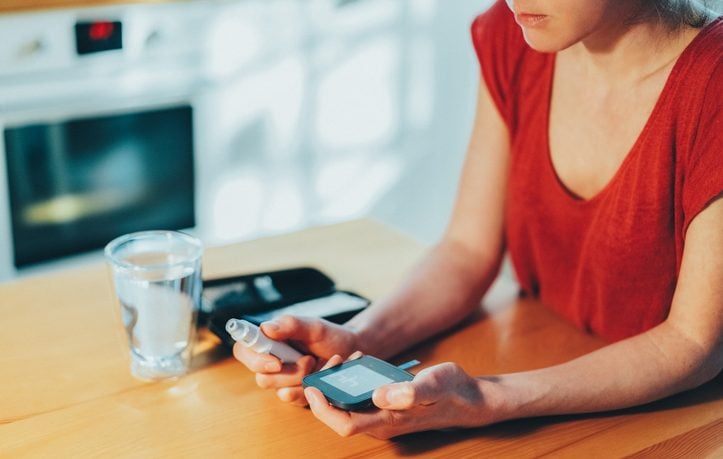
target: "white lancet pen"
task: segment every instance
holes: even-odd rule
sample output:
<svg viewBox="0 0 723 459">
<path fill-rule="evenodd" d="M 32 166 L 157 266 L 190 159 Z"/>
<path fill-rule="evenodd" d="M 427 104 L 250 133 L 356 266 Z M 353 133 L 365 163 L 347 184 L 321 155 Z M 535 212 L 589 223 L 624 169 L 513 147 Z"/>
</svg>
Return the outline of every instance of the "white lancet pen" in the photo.
<svg viewBox="0 0 723 459">
<path fill-rule="evenodd" d="M 234 340 L 252 349 L 257 352 L 270 354 L 280 359 L 284 363 L 294 363 L 303 356 L 302 354 L 287 344 L 271 339 L 264 334 L 259 327 L 245 320 L 237 319 L 229 319 L 226 324 L 226 330 Z"/>
</svg>

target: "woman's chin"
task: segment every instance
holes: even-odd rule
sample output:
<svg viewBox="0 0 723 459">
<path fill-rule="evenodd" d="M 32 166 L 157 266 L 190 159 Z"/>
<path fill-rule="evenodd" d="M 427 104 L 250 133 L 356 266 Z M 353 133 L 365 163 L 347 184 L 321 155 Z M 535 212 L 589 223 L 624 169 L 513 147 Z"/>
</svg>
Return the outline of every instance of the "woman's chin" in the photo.
<svg viewBox="0 0 723 459">
<path fill-rule="evenodd" d="M 550 33 L 544 33 L 537 31 L 525 30 L 523 27 L 523 35 L 526 42 L 531 48 L 539 52 L 546 53 L 554 53 L 570 47 L 574 42 L 574 41 L 562 39 L 560 37 Z"/>
</svg>

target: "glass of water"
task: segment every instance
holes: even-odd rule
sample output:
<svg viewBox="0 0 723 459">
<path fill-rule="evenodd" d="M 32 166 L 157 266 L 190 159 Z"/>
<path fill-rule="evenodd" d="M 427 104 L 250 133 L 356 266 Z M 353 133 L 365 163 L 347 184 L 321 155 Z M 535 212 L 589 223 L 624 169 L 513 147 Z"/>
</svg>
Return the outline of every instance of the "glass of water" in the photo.
<svg viewBox="0 0 723 459">
<path fill-rule="evenodd" d="M 135 377 L 153 380 L 179 376 L 187 372 L 190 364 L 197 312 L 200 305 L 202 244 L 198 239 L 184 233 L 172 231 L 144 231 L 124 235 L 113 240 L 105 247 L 105 255 L 112 272 L 115 291 L 120 304 L 122 321 L 128 337 L 131 362 L 131 372 Z"/>
</svg>

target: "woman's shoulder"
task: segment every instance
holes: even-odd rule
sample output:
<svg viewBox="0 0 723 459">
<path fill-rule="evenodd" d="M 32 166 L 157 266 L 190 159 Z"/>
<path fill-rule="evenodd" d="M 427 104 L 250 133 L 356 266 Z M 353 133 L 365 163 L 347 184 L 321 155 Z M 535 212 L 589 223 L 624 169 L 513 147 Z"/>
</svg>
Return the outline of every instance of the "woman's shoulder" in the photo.
<svg viewBox="0 0 723 459">
<path fill-rule="evenodd" d="M 699 124 L 702 118 L 713 115 L 720 116 L 720 108 L 723 97 L 723 17 L 719 17 L 700 31 L 684 51 L 674 69 L 675 75 L 670 77 L 675 80 L 671 86 L 677 101 L 686 100 L 686 104 L 680 105 L 673 103 L 676 112 L 689 115 L 695 125 Z"/>
<path fill-rule="evenodd" d="M 723 17 L 719 17 L 702 29 L 684 51 L 680 58 L 680 72 L 679 79 L 689 88 L 696 85 L 706 87 L 712 83 L 719 88 L 721 75 L 723 59 Z"/>
<path fill-rule="evenodd" d="M 527 48 L 522 32 L 515 22 L 514 16 L 503 0 L 498 0 L 487 10 L 475 18 L 471 27 L 472 40 L 476 51 L 481 61 L 485 54 L 503 52 L 508 56 Z"/>
<path fill-rule="evenodd" d="M 723 191 L 723 156 L 721 152 L 723 125 L 723 18 L 719 18 L 701 30 L 681 56 L 680 69 L 674 89 L 675 95 L 668 100 L 676 136 L 676 168 L 683 178 L 681 182 L 683 186 L 681 195 L 684 220 L 683 227 L 684 231 L 695 216 Z"/>
<path fill-rule="evenodd" d="M 488 33 L 505 33 L 514 27 L 514 15 L 503 0 L 497 0 L 485 11 L 477 16 L 472 23 L 472 27 L 473 39 L 482 38 L 483 34 Z"/>
<path fill-rule="evenodd" d="M 723 45 L 723 16 L 720 16 L 714 19 L 701 30 L 699 39 L 707 44 L 717 47 L 718 51 Z"/>
<path fill-rule="evenodd" d="M 688 56 L 688 62 L 691 67 L 697 67 L 696 70 L 701 67 L 707 67 L 711 71 L 720 65 L 723 60 L 723 16 L 717 18 L 701 30 L 685 51 Z"/>
<path fill-rule="evenodd" d="M 511 129 L 514 124 L 514 119 L 519 108 L 517 104 L 521 90 L 527 79 L 539 77 L 542 67 L 548 63 L 543 54 L 533 50 L 525 41 L 521 28 L 517 25 L 513 14 L 504 1 L 498 0 L 488 10 L 475 18 L 471 27 L 472 42 L 479 61 L 484 82 L 501 115 Z"/>
</svg>

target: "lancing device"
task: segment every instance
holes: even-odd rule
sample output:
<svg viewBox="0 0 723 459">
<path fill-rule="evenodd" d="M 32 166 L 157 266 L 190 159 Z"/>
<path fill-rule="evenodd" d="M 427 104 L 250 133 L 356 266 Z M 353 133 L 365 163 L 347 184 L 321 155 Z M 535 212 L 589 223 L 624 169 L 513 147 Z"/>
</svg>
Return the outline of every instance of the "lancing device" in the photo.
<svg viewBox="0 0 723 459">
<path fill-rule="evenodd" d="M 237 319 L 229 319 L 226 324 L 226 330 L 234 340 L 259 353 L 265 353 L 270 354 L 280 359 L 284 363 L 294 363 L 303 356 L 301 353 L 284 343 L 272 339 L 268 337 L 261 331 L 259 327 L 245 320 Z"/>
</svg>

